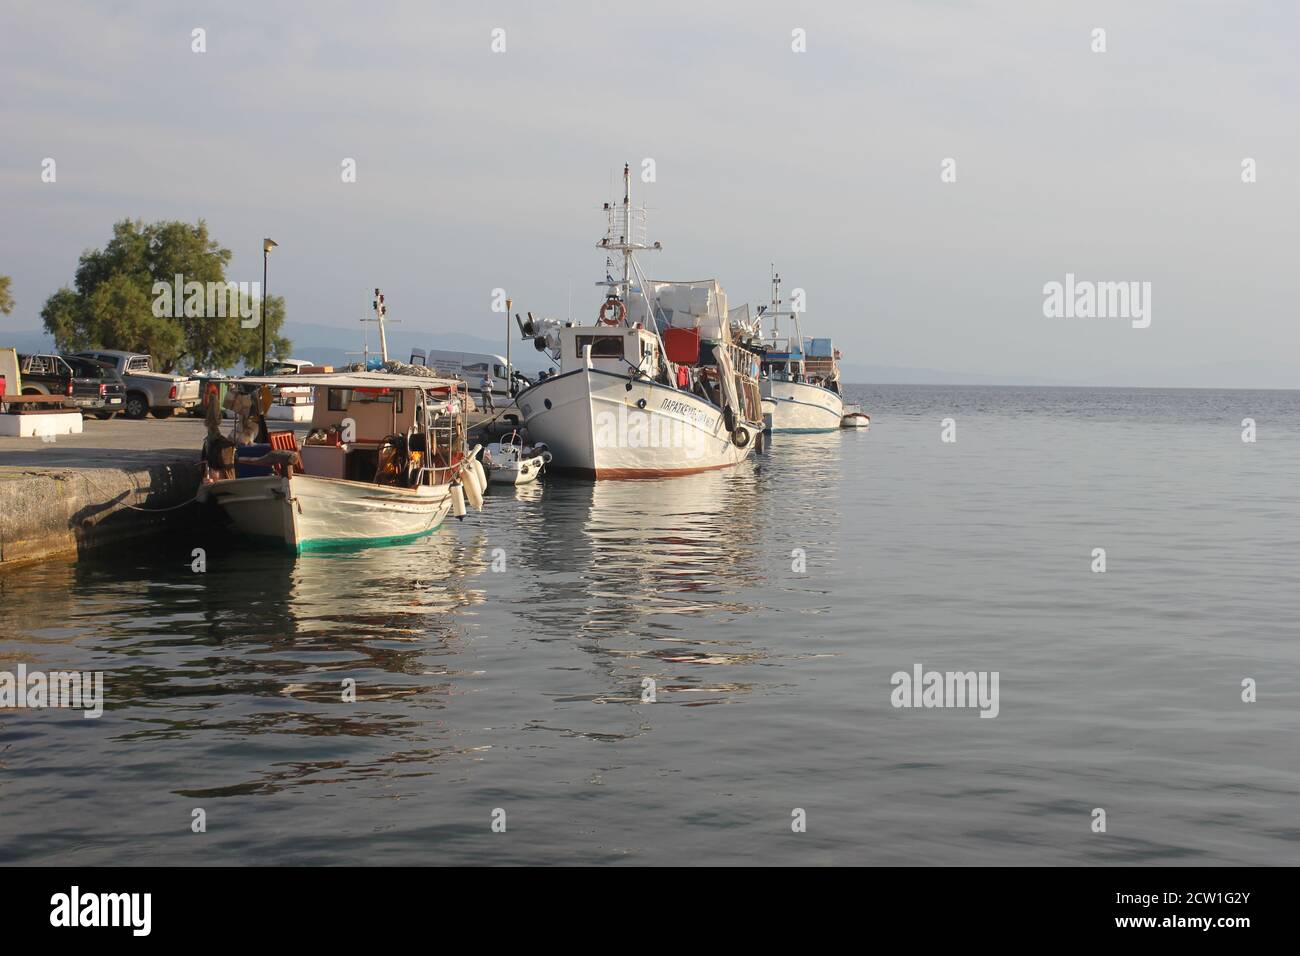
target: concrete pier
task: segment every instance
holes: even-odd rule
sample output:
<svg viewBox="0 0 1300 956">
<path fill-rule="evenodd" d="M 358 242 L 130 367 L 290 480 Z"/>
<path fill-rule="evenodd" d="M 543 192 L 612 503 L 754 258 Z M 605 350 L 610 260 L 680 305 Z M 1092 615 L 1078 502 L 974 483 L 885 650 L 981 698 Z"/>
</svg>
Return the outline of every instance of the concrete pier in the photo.
<svg viewBox="0 0 1300 956">
<path fill-rule="evenodd" d="M 46 441 L 36 438 L 0 438 L 0 570 L 69 552 L 105 547 L 171 526 L 182 527 L 197 520 L 196 505 L 176 508 L 193 498 L 202 476 L 199 454 L 206 429 L 199 419 L 182 418 L 167 420 L 86 420 L 83 432 Z"/>
<path fill-rule="evenodd" d="M 196 505 L 181 506 L 192 499 L 202 478 L 200 451 L 206 434 L 203 420 L 179 417 L 165 420 L 87 419 L 80 434 L 50 436 L 54 439 L 0 437 L 0 570 L 65 553 L 105 548 L 130 538 L 170 528 L 185 530 L 201 519 Z M 468 418 L 472 442 L 488 443 L 513 427 L 501 418 L 482 428 L 487 416 L 473 411 Z M 272 428 L 292 428 L 302 436 L 308 425 L 273 421 Z"/>
</svg>

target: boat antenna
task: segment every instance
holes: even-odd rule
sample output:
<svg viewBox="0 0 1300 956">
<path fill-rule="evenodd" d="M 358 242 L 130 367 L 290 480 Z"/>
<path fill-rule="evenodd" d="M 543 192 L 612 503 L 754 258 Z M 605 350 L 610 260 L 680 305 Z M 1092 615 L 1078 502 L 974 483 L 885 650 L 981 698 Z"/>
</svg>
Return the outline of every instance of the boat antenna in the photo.
<svg viewBox="0 0 1300 956">
<path fill-rule="evenodd" d="M 369 355 L 368 336 L 368 328 L 363 328 L 363 351 L 348 351 L 344 353 L 347 355 L 361 355 L 363 358 L 363 370 L 368 370 Z M 367 320 L 362 320 L 363 324 Z"/>
</svg>

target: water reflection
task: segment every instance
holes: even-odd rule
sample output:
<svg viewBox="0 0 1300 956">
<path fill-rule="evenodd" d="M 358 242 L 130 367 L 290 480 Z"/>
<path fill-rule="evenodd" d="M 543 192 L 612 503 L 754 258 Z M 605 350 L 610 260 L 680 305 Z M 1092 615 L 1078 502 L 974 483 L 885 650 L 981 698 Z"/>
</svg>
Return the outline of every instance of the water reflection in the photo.
<svg viewBox="0 0 1300 956">
<path fill-rule="evenodd" d="M 801 512 L 817 501 L 824 449 L 809 447 L 817 468 L 800 468 L 794 480 L 808 487 L 778 508 L 763 500 L 770 460 L 673 480 L 638 482 L 554 482 L 491 489 L 485 511 L 402 546 L 291 555 L 196 531 L 208 563 L 205 573 L 191 571 L 193 541 L 163 540 L 127 559 L 44 566 L 30 575 L 0 577 L 0 625 L 13 639 L 0 652 L 30 665 L 105 670 L 109 698 L 101 743 L 109 754 L 167 754 L 189 767 L 170 783 L 174 794 L 217 797 L 272 793 L 290 787 L 427 775 L 442 759 L 472 757 L 532 730 L 613 742 L 654 732 L 642 694 L 650 677 L 657 702 L 691 707 L 734 702 L 757 689 L 755 669 L 771 661 L 758 617 L 786 523 L 812 520 Z M 22 715 L 38 739 L 57 727 Z M 476 691 L 493 698 L 491 706 L 476 708 Z"/>
<path fill-rule="evenodd" d="M 563 642 L 585 654 L 594 668 L 595 685 L 564 699 L 640 705 L 646 677 L 655 681 L 657 700 L 685 703 L 718 702 L 749 687 L 745 682 L 718 681 L 691 666 L 750 662 L 763 656 L 750 635 L 735 638 L 711 627 L 753 613 L 755 593 L 763 572 L 763 520 L 756 502 L 759 466 L 751 462 L 736 468 L 659 481 L 551 482 L 536 511 L 519 511 L 514 522 L 520 565 L 529 571 L 505 600 L 519 625 L 530 629 L 536 642 Z"/>
<path fill-rule="evenodd" d="M 464 635 L 456 616 L 484 598 L 473 582 L 482 571 L 481 549 L 461 546 L 453 535 L 434 535 L 403 548 L 312 554 L 296 559 L 274 550 L 247 549 L 217 541 L 210 542 L 205 573 L 191 571 L 189 554 L 161 542 L 151 560 L 125 565 L 91 562 L 43 567 L 22 578 L 5 576 L 0 628 L 17 638 L 4 642 L 5 657 L 33 668 L 104 669 L 111 739 L 137 752 L 163 742 L 202 739 L 205 747 L 245 746 L 262 737 L 400 738 L 402 746 L 343 759 L 273 761 L 255 769 L 252 779 L 176 792 L 222 795 L 264 791 L 317 774 L 372 773 L 457 750 L 436 715 L 447 708 L 460 672 L 455 664 Z M 38 735 L 55 727 L 43 714 L 17 713 Z M 214 759 L 205 776 L 227 762 Z M 232 761 L 247 774 L 247 760 Z"/>
</svg>

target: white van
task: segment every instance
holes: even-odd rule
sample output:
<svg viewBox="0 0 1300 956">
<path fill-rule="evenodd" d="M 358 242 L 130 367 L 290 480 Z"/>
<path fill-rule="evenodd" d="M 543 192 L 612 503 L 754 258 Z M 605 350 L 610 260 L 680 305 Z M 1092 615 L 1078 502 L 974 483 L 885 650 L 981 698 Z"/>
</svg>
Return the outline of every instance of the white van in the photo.
<svg viewBox="0 0 1300 956">
<path fill-rule="evenodd" d="M 426 365 L 446 375 L 463 379 L 476 396 L 480 389 L 480 383 L 484 373 L 490 371 L 493 379 L 493 395 L 508 397 L 507 364 L 505 357 L 493 354 L 451 351 L 431 349 L 426 353 L 424 349 L 412 348 L 410 360 L 411 365 Z"/>
</svg>

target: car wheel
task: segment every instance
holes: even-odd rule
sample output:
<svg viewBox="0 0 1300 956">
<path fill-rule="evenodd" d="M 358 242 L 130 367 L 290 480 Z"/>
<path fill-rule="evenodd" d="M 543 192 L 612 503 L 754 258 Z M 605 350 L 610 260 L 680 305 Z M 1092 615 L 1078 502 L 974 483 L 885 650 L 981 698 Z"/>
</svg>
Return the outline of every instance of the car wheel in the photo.
<svg viewBox="0 0 1300 956">
<path fill-rule="evenodd" d="M 96 412 L 94 417 L 100 420 L 110 420 L 118 413 L 115 411 L 111 411 L 109 412 Z"/>
<path fill-rule="evenodd" d="M 152 413 L 155 418 L 164 419 L 172 417 L 175 410 L 173 407 L 167 406 L 169 407 L 152 408 Z"/>
<path fill-rule="evenodd" d="M 143 419 L 148 413 L 149 409 L 147 401 L 143 395 L 134 393 L 127 396 L 124 406 L 124 412 L 126 418 L 133 419 Z"/>
</svg>

